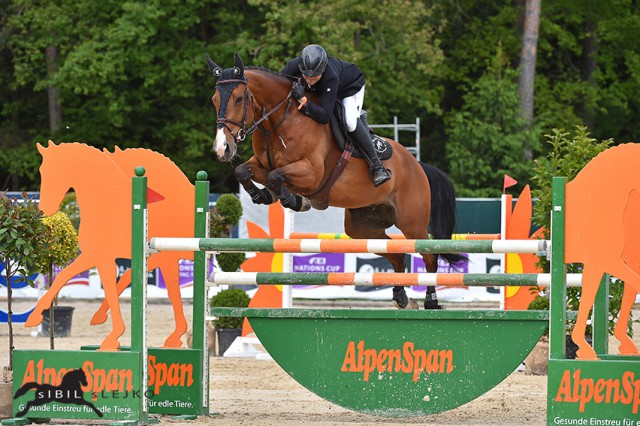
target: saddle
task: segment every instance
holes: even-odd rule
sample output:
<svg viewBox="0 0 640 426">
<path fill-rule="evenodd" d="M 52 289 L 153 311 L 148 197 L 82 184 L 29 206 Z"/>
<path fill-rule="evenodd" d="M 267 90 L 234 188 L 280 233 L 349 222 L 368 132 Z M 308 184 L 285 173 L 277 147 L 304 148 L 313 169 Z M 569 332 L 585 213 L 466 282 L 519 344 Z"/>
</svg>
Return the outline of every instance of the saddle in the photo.
<svg viewBox="0 0 640 426">
<path fill-rule="evenodd" d="M 341 151 L 345 150 L 346 141 L 351 139 L 348 134 L 345 124 L 344 115 L 344 107 L 341 102 L 336 102 L 336 104 L 333 115 L 331 117 L 331 126 L 338 146 Z M 367 123 L 367 113 L 363 110 L 361 113 L 360 118 L 370 133 L 374 146 L 381 161 L 390 159 L 393 152 L 390 144 L 385 139 L 374 133 Z M 360 158 L 365 158 L 358 148 L 355 142 L 351 140 L 351 144 L 354 148 L 352 154 L 353 157 Z"/>
</svg>

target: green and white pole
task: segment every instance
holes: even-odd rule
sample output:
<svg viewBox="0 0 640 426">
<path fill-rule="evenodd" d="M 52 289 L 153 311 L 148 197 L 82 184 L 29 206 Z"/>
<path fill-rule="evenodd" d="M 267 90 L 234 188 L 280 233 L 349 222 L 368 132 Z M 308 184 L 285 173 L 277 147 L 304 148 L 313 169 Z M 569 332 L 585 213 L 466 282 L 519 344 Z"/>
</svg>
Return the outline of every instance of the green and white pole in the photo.
<svg viewBox="0 0 640 426">
<path fill-rule="evenodd" d="M 145 171 L 143 167 L 136 167 L 135 172 L 136 176 L 132 178 L 132 257 L 131 268 L 132 272 L 131 281 L 131 352 L 139 354 L 139 368 L 141 391 L 139 402 L 139 413 L 138 424 L 147 424 L 149 420 L 148 416 L 149 410 L 147 386 L 147 364 L 148 354 L 146 328 L 147 314 L 147 263 L 148 215 L 146 193 L 147 195 L 147 179 L 144 175 Z"/>
</svg>

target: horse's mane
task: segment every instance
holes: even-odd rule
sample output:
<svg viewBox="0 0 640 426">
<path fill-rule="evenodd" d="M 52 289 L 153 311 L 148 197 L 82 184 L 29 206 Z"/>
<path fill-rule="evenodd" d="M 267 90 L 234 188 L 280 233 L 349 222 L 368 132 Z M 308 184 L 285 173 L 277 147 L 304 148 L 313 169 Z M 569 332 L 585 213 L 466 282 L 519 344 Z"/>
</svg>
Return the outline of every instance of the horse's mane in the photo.
<svg viewBox="0 0 640 426">
<path fill-rule="evenodd" d="M 253 70 L 262 72 L 273 75 L 273 76 L 285 79 L 289 81 L 293 81 L 297 78 L 295 77 L 278 72 L 265 67 L 253 66 L 246 66 L 245 69 L 248 70 Z"/>
</svg>

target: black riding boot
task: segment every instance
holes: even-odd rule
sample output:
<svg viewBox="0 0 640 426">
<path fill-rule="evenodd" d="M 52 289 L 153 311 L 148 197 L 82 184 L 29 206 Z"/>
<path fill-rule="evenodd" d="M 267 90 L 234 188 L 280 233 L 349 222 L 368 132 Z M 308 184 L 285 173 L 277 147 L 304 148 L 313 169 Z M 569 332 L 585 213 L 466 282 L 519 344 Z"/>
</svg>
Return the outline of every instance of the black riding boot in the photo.
<svg viewBox="0 0 640 426">
<path fill-rule="evenodd" d="M 360 119 L 358 119 L 356 129 L 349 134 L 365 157 L 367 162 L 369 165 L 369 174 L 374 186 L 377 187 L 386 182 L 391 178 L 389 171 L 383 167 L 379 159 L 376 151 L 374 147 L 373 142 L 369 133 L 363 124 Z"/>
</svg>

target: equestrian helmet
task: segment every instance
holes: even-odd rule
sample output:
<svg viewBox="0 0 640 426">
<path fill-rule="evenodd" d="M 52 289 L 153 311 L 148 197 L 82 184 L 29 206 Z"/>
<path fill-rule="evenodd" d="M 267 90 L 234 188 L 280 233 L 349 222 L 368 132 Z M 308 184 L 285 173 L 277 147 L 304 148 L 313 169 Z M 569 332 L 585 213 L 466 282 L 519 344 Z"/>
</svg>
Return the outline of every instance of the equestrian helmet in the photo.
<svg viewBox="0 0 640 426">
<path fill-rule="evenodd" d="M 302 74 L 308 77 L 313 77 L 321 75 L 326 69 L 328 58 L 326 51 L 320 46 L 315 44 L 306 46 L 302 51 L 299 59 L 298 66 Z"/>
</svg>

